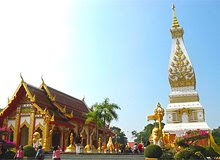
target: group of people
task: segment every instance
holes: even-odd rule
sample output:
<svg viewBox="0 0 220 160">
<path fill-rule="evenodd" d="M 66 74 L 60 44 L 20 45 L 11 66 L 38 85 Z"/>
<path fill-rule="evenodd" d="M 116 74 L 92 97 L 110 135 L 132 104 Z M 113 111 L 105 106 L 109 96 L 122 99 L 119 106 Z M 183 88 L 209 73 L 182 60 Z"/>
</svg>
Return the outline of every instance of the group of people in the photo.
<svg viewBox="0 0 220 160">
<path fill-rule="evenodd" d="M 19 148 L 16 152 L 15 157 L 14 155 L 14 159 L 21 160 L 24 158 L 24 150 L 22 145 L 20 146 L 19 147 Z M 43 146 L 39 146 L 36 153 L 35 160 L 43 160 L 44 158 L 44 153 L 42 147 Z"/>
<path fill-rule="evenodd" d="M 139 144 L 135 143 L 135 146 L 134 144 L 133 148 L 128 145 L 129 144 L 125 145 L 123 144 L 119 146 L 119 153 L 123 153 L 121 154 L 126 153 L 131 153 L 135 154 L 142 153 L 144 149 L 143 150 L 143 146 L 140 142 Z"/>
</svg>

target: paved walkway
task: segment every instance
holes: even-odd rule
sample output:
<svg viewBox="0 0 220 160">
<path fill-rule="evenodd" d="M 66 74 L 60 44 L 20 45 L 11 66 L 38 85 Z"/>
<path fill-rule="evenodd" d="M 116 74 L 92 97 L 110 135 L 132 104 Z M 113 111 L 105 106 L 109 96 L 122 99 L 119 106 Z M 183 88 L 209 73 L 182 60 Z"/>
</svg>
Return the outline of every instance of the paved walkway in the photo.
<svg viewBox="0 0 220 160">
<path fill-rule="evenodd" d="M 119 155 L 103 154 L 84 154 L 80 155 L 72 154 L 62 154 L 61 157 L 62 160 L 144 160 L 144 156 L 142 155 Z M 45 160 L 51 160 L 52 154 L 46 154 L 45 156 Z"/>
</svg>

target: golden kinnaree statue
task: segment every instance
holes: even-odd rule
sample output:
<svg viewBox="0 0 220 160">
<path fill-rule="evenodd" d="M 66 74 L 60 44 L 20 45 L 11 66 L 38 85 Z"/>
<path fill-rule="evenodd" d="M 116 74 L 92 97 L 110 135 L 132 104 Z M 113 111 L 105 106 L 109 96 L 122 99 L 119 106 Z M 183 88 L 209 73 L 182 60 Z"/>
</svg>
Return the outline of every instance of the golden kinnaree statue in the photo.
<svg viewBox="0 0 220 160">
<path fill-rule="evenodd" d="M 35 148 L 39 148 L 37 147 L 42 146 L 42 140 L 39 132 L 35 132 L 33 135 L 33 147 Z"/>
<path fill-rule="evenodd" d="M 107 149 L 108 149 L 111 154 L 114 149 L 114 145 L 112 141 L 112 137 L 109 137 L 109 140 L 107 144 Z"/>
<path fill-rule="evenodd" d="M 163 142 L 162 137 L 162 122 L 164 114 L 164 110 L 161 106 L 159 102 L 158 102 L 157 106 L 154 110 L 154 114 L 152 115 L 150 115 L 147 117 L 148 121 L 151 120 L 158 121 L 159 125 L 159 127 L 155 126 L 152 131 L 152 135 L 151 136 L 153 143 L 154 144 L 161 146 L 162 146 Z"/>
<path fill-rule="evenodd" d="M 65 152 L 75 152 L 75 145 L 73 143 L 74 139 L 73 134 L 72 132 L 70 135 L 70 145 L 66 148 Z"/>
</svg>

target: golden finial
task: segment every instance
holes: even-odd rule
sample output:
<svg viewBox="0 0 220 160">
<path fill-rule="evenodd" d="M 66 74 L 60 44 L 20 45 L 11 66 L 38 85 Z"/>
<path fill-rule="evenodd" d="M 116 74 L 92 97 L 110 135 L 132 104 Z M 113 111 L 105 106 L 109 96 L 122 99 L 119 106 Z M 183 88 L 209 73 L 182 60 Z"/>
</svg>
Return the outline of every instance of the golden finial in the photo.
<svg viewBox="0 0 220 160">
<path fill-rule="evenodd" d="M 42 76 L 41 74 L 41 78 L 43 85 L 44 83 L 43 74 Z"/>
<path fill-rule="evenodd" d="M 20 72 L 20 77 L 22 81 L 23 82 L 24 82 L 23 75 L 22 77 L 22 72 Z"/>
<path fill-rule="evenodd" d="M 173 27 L 175 28 L 180 27 L 180 26 L 177 19 L 176 15 L 175 6 L 176 5 L 172 4 L 173 15 L 173 19 L 172 26 Z"/>
</svg>

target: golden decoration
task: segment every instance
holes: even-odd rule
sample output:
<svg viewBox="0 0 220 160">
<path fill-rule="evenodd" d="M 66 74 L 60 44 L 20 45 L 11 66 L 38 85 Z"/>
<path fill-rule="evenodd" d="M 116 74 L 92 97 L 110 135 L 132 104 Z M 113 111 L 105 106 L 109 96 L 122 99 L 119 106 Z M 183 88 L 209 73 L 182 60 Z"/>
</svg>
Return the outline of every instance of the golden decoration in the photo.
<svg viewBox="0 0 220 160">
<path fill-rule="evenodd" d="M 100 153 L 102 149 L 102 144 L 100 136 L 98 139 L 98 152 Z"/>
<path fill-rule="evenodd" d="M 21 129 L 24 125 L 25 126 L 28 128 L 30 127 L 30 125 L 26 120 L 26 118 L 24 121 L 20 126 Z"/>
<path fill-rule="evenodd" d="M 108 149 L 111 154 L 114 149 L 114 145 L 112 141 L 112 137 L 109 137 L 109 139 L 107 145 L 107 149 Z"/>
<path fill-rule="evenodd" d="M 191 96 L 179 96 L 171 97 L 169 98 L 170 102 L 170 103 L 174 103 L 187 102 L 192 102 L 199 101 L 199 96 L 197 95 L 193 96 L 195 95 Z"/>
<path fill-rule="evenodd" d="M 73 134 L 71 131 L 70 138 L 70 145 L 66 148 L 65 152 L 74 152 L 75 150 L 75 145 L 73 143 L 74 139 Z"/>
<path fill-rule="evenodd" d="M 172 38 L 178 38 L 182 37 L 184 32 L 182 27 L 180 27 L 178 20 L 177 20 L 175 8 L 174 3 L 172 6 L 173 13 L 173 17 L 172 26 L 170 30 L 172 35 Z"/>
<path fill-rule="evenodd" d="M 34 131 L 34 127 L 35 123 L 34 125 L 35 121 L 35 111 L 31 109 L 30 114 L 30 125 L 29 130 L 28 141 L 28 145 L 32 145 L 33 141 L 32 143 L 33 137 L 32 138 Z"/>
<path fill-rule="evenodd" d="M 50 147 L 49 149 L 49 145 L 50 141 L 49 142 L 50 138 L 50 135 L 49 130 L 50 124 L 49 124 L 51 120 L 51 116 L 49 114 L 45 114 L 44 117 L 44 123 L 43 138 L 43 147 L 44 151 L 49 151 Z"/>
<path fill-rule="evenodd" d="M 176 16 L 175 5 L 173 3 L 172 7 L 173 13 L 173 18 L 172 27 L 175 27 L 176 28 L 181 26 L 179 24 Z"/>
<path fill-rule="evenodd" d="M 195 87 L 195 75 L 192 67 L 189 61 L 190 60 L 187 60 L 185 55 L 184 55 L 182 50 L 181 49 L 179 44 L 180 44 L 178 39 L 177 38 L 176 45 L 176 50 L 175 54 L 171 63 L 171 65 L 169 69 L 169 81 L 172 88 L 178 87 L 182 87 L 191 86 Z"/>
</svg>

